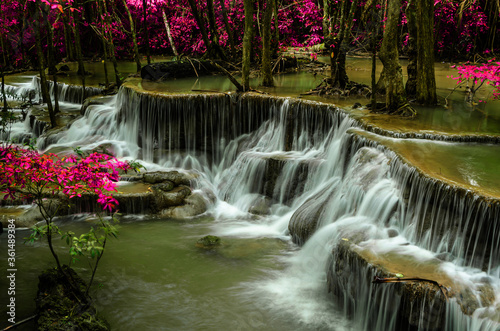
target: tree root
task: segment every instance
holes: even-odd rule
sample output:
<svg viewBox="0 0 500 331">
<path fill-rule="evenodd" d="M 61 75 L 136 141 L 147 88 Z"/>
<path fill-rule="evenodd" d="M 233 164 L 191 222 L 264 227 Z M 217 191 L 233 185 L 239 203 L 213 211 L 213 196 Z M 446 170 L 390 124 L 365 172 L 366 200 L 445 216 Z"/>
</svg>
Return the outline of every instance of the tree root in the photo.
<svg viewBox="0 0 500 331">
<path fill-rule="evenodd" d="M 371 89 L 367 85 L 361 84 L 354 82 L 350 81 L 344 89 L 340 87 L 331 85 L 331 80 L 328 78 L 323 78 L 320 84 L 315 88 L 307 92 L 299 94 L 302 96 L 309 95 L 316 95 L 327 98 L 345 97 L 346 98 L 352 96 L 363 96 L 367 98 L 371 96 Z"/>
</svg>

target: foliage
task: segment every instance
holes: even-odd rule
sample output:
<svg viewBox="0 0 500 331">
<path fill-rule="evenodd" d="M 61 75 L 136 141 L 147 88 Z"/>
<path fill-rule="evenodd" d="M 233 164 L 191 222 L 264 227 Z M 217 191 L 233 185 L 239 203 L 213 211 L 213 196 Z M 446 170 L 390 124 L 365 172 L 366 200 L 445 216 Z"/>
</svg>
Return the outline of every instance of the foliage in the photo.
<svg viewBox="0 0 500 331">
<path fill-rule="evenodd" d="M 113 36 L 118 58 L 131 58 L 132 45 L 129 23 L 120 1 L 106 2 L 104 13 L 101 17 L 98 9 L 99 1 L 89 2 L 62 0 L 42 0 L 41 5 L 48 16 L 48 20 L 54 29 L 54 42 L 57 50 L 56 59 L 60 60 L 69 56 L 68 47 L 72 47 L 73 41 L 70 28 L 74 25 L 73 17 L 70 13 L 74 11 L 82 22 L 80 27 L 81 39 L 87 41 L 86 56 L 94 56 L 103 53 L 100 33 L 102 27 Z M 499 48 L 495 38 L 500 32 L 497 7 L 487 0 L 435 0 L 435 29 L 436 33 L 435 48 L 439 56 L 449 58 L 462 58 L 478 53 L 499 52 Z M 206 49 L 201 34 L 187 0 L 147 0 L 147 22 L 144 21 L 142 0 L 126 0 L 137 27 L 138 43 L 143 52 L 147 42 L 152 53 L 162 55 L 170 53 L 171 49 L 162 18 L 164 10 L 171 26 L 173 39 L 179 52 L 185 54 L 203 54 Z M 278 2 L 277 26 L 272 27 L 273 32 L 277 29 L 275 36 L 279 38 L 279 45 L 297 47 L 310 46 L 323 42 L 322 20 L 323 12 L 323 1 L 307 0 L 284 0 Z M 4 45 L 0 52 L 6 55 L 8 64 L 18 66 L 36 63 L 36 54 L 26 51 L 34 45 L 33 23 L 39 19 L 29 9 L 35 1 L 10 0 L 0 3 L 0 34 L 4 40 Z M 225 8 L 236 46 L 240 51 L 242 46 L 244 13 L 243 8 L 243 0 L 223 0 Z M 367 42 L 369 18 L 366 14 L 373 1 L 360 1 L 358 12 L 355 17 L 352 39 L 358 42 Z M 220 1 L 214 1 L 214 10 L 219 43 L 224 49 L 229 47 L 229 35 L 225 28 L 223 13 Z M 256 25 L 262 24 L 266 1 L 260 0 L 254 3 L 255 11 L 256 33 L 253 45 L 260 45 L 261 27 Z M 407 4 L 406 0 L 402 2 L 401 31 L 401 45 L 404 46 L 407 39 L 405 9 Z M 207 7 L 206 1 L 197 1 L 198 12 L 206 15 Z M 338 11 L 341 1 L 329 0 L 329 5 Z M 47 27 L 42 26 L 42 39 L 46 42 Z M 149 41 L 145 36 L 145 25 L 151 32 Z M 202 17 L 205 28 L 208 32 L 208 18 Z M 336 24 L 333 33 L 340 28 Z M 70 40 L 69 46 L 65 44 L 65 40 Z"/>
<path fill-rule="evenodd" d="M 500 63 L 492 59 L 486 63 L 478 64 L 467 63 L 456 67 L 458 71 L 458 76 L 451 76 L 451 78 L 458 80 L 457 84 L 461 84 L 466 83 L 470 90 L 471 98 L 470 102 L 478 89 L 481 88 L 484 84 L 492 86 L 493 90 L 491 94 L 491 99 L 500 99 Z M 469 82 L 472 85 L 469 87 Z"/>
<path fill-rule="evenodd" d="M 73 262 L 79 257 L 87 257 L 95 263 L 91 264 L 92 276 L 89 283 L 90 287 L 99 261 L 103 254 L 107 239 L 111 237 L 116 237 L 117 230 L 114 224 L 100 215 L 97 227 L 92 227 L 89 232 L 76 236 L 74 232 L 70 231 L 63 233 L 53 221 L 61 205 L 55 202 L 65 198 L 72 199 L 76 197 L 88 196 L 93 197 L 103 210 L 110 213 L 116 210 L 119 202 L 112 197 L 112 192 L 116 191 L 116 182 L 119 178 L 119 170 L 126 171 L 131 169 L 130 164 L 118 160 L 106 154 L 92 153 L 86 156 L 82 154 L 66 157 L 60 157 L 52 153 L 41 154 L 31 149 L 26 149 L 14 146 L 1 146 L 0 151 L 0 173 L 4 174 L 0 178 L 0 189 L 5 194 L 4 199 L 25 199 L 34 202 L 38 207 L 45 221 L 44 226 L 35 226 L 27 241 L 32 243 L 43 238 L 47 238 L 50 249 L 59 270 L 62 270 L 57 253 L 52 248 L 52 238 L 60 234 L 69 246 L 69 253 Z"/>
</svg>

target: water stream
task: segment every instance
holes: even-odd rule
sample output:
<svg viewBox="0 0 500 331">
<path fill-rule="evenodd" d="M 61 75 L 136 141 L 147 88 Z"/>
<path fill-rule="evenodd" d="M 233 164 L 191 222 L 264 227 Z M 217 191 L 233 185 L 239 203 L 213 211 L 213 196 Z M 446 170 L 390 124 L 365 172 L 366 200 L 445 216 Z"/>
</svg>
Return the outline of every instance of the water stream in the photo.
<svg viewBox="0 0 500 331">
<path fill-rule="evenodd" d="M 431 265 L 446 285 L 467 288 L 473 297 L 479 297 L 485 283 L 493 290 L 493 304 L 478 308 L 473 318 L 464 315 L 453 300 L 446 305 L 446 330 L 499 330 L 498 307 L 500 303 L 500 265 L 499 208 L 479 203 L 451 187 L 424 177 L 381 144 L 356 135 L 352 129 L 361 130 L 359 123 L 334 106 L 314 102 L 254 95 L 240 96 L 231 94 L 183 95 L 152 95 L 130 84 L 121 88 L 118 95 L 86 109 L 85 114 L 67 129 L 48 139 L 40 138 L 37 146 L 45 150 L 62 150 L 78 147 L 89 150 L 104 145 L 121 158 L 142 160 L 149 170 L 176 169 L 196 171 L 199 175 L 195 189 L 215 195 L 216 199 L 205 216 L 187 220 L 170 220 L 139 215 L 124 217 L 119 240 L 110 245 L 98 274 L 98 282 L 104 286 L 95 290 L 97 305 L 115 329 L 180 330 L 292 330 L 399 330 L 396 315 L 391 313 L 399 304 L 398 292 L 389 286 L 374 290 L 371 283 L 357 283 L 355 293 L 346 285 L 344 302 L 335 302 L 327 292 L 327 271 L 340 263 L 332 249 L 346 241 L 356 241 L 359 251 L 379 257 L 394 255 L 392 260 L 401 273 L 410 274 L 420 267 Z M 34 276 L 51 262 L 42 249 L 22 245 L 18 238 L 19 269 L 23 271 L 19 283 L 26 284 L 20 298 L 27 304 L 21 311 L 29 316 L 35 290 Z M 196 240 L 206 234 L 220 235 L 224 244 L 217 252 L 203 252 L 194 247 Z M 312 218 L 317 231 L 307 240 L 295 229 L 294 241 L 304 245 L 300 248 L 292 243 L 288 225 L 297 224 L 299 229 Z M 370 279 L 370 269 L 352 265 L 353 279 Z M 89 225 L 83 217 L 59 220 L 64 227 L 69 221 L 83 229 Z M 427 330 L 431 322 L 422 316 L 416 329 Z M 265 213 L 253 213 L 257 205 L 264 205 Z M 412 267 L 404 264 L 409 257 L 415 262 Z"/>
</svg>

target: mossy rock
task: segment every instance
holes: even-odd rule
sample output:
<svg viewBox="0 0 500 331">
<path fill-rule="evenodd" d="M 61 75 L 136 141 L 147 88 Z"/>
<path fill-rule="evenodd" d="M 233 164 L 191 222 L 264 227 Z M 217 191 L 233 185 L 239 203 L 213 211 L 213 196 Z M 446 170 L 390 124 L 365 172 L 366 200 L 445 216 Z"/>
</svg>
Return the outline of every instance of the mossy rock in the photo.
<svg viewBox="0 0 500 331">
<path fill-rule="evenodd" d="M 195 246 L 199 248 L 208 249 L 213 249 L 221 245 L 221 240 L 219 237 L 211 235 L 207 235 L 197 241 Z"/>
<path fill-rule="evenodd" d="M 55 269 L 49 269 L 43 272 L 39 277 L 38 291 L 36 300 L 36 320 L 37 330 L 57 331 L 80 330 L 105 331 L 111 329 L 108 323 L 97 312 L 90 298 L 84 296 L 86 286 L 84 281 L 77 275 L 75 271 L 67 266 L 63 266 L 65 273 L 72 276 L 74 287 L 70 286 L 66 277 Z"/>
</svg>

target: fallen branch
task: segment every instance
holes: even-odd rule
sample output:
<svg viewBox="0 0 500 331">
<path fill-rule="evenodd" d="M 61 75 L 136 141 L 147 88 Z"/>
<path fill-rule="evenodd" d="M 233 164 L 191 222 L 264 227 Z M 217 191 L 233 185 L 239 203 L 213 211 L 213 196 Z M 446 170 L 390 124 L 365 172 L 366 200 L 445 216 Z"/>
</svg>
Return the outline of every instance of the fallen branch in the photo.
<svg viewBox="0 0 500 331">
<path fill-rule="evenodd" d="M 35 319 L 37 315 L 34 315 L 29 317 L 4 328 L 3 331 L 10 330 L 11 330 L 18 327 L 19 326 L 31 320 Z"/>
<path fill-rule="evenodd" d="M 238 92 L 243 92 L 244 90 L 243 86 L 237 81 L 231 73 L 217 63 L 212 61 L 209 62 L 211 63 L 215 66 L 223 73 L 224 73 L 235 86 L 236 87 Z"/>
</svg>

